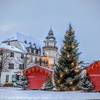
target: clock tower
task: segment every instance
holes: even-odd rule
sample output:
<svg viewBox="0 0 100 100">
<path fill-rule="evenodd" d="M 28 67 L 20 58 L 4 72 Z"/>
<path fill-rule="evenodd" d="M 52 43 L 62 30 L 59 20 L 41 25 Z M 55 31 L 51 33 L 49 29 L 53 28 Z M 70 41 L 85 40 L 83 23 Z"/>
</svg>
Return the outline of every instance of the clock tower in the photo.
<svg viewBox="0 0 100 100">
<path fill-rule="evenodd" d="M 56 39 L 53 32 L 52 28 L 50 28 L 50 29 L 47 36 L 44 41 L 43 51 L 44 51 L 45 56 L 47 56 L 49 60 L 48 59 L 49 63 L 49 67 L 50 65 L 52 69 L 52 66 L 54 66 L 57 59 L 57 51 L 58 49 L 56 45 L 57 43 Z"/>
</svg>

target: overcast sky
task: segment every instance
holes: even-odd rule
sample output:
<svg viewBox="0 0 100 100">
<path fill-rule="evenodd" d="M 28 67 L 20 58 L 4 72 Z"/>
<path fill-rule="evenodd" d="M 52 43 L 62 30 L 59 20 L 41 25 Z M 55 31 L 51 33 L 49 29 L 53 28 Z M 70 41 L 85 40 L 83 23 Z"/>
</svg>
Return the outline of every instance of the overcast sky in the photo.
<svg viewBox="0 0 100 100">
<path fill-rule="evenodd" d="M 68 28 L 68 24 L 71 23 L 73 27 L 76 32 L 76 38 L 80 44 L 79 45 L 79 51 L 82 52 L 80 58 L 86 62 L 92 62 L 96 60 L 100 59 L 100 0 L 0 0 L 0 40 L 2 40 L 10 35 L 12 35 L 16 33 L 16 32 L 20 32 L 24 34 L 29 35 L 35 37 L 33 38 L 39 40 L 42 42 L 47 35 L 50 28 L 50 26 L 52 26 L 54 33 L 58 42 L 59 47 L 61 47 L 62 41 L 65 33 Z"/>
</svg>

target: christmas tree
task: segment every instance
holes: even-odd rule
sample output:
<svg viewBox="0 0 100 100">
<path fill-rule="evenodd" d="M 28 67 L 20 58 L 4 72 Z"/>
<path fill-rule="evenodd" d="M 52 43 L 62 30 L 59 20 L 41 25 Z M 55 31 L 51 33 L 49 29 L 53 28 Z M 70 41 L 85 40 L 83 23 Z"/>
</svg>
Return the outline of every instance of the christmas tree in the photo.
<svg viewBox="0 0 100 100">
<path fill-rule="evenodd" d="M 56 67 L 55 68 L 55 76 L 54 74 L 56 89 L 60 91 L 70 91 L 70 90 L 72 91 L 77 90 L 79 89 L 78 85 L 80 76 L 80 72 L 79 63 L 80 65 L 79 58 L 79 54 L 81 53 L 78 53 L 78 44 L 76 39 L 75 38 L 75 32 L 74 32 L 72 27 L 70 23 L 69 28 L 69 29 L 66 33 L 64 37 L 63 46 L 61 50 L 61 54 L 58 60 L 58 63 Z"/>
<path fill-rule="evenodd" d="M 25 90 L 27 89 L 28 85 L 28 81 L 26 77 L 22 75 L 18 75 L 20 76 L 16 75 L 16 77 L 13 81 L 13 83 L 15 87 L 19 87 Z"/>
<path fill-rule="evenodd" d="M 44 86 L 44 90 L 53 90 L 54 85 L 53 87 L 52 79 L 50 77 L 47 82 L 45 82 Z"/>
<path fill-rule="evenodd" d="M 25 90 L 27 89 L 28 85 L 28 81 L 26 77 L 25 76 L 21 76 L 21 80 L 20 78 L 22 88 Z"/>
<path fill-rule="evenodd" d="M 81 73 L 81 78 L 80 79 L 79 86 L 81 90 L 89 92 L 94 90 L 94 87 L 88 76 L 86 72 L 87 71 L 83 69 L 83 71 Z"/>
</svg>

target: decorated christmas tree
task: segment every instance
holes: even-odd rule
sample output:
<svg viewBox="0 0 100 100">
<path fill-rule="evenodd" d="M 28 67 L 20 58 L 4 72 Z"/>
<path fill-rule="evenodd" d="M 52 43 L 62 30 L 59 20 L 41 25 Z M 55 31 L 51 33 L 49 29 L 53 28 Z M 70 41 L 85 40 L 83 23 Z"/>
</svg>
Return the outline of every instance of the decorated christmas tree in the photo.
<svg viewBox="0 0 100 100">
<path fill-rule="evenodd" d="M 22 88 L 25 90 L 27 89 L 28 85 L 28 81 L 26 77 L 25 76 L 21 76 L 21 80 L 20 78 Z"/>
<path fill-rule="evenodd" d="M 79 86 L 81 90 L 89 92 L 94 90 L 94 87 L 87 74 L 86 70 L 83 69 L 81 73 L 81 78 L 80 79 Z"/>
<path fill-rule="evenodd" d="M 53 90 L 54 85 L 53 87 L 52 79 L 50 77 L 47 82 L 45 82 L 44 86 L 44 90 Z"/>
<path fill-rule="evenodd" d="M 69 29 L 66 33 L 64 37 L 63 44 L 63 48 L 62 46 L 60 57 L 59 57 L 57 66 L 55 68 L 55 76 L 54 74 L 56 89 L 60 91 L 72 91 L 77 90 L 79 89 L 78 85 L 80 76 L 80 71 L 79 64 L 80 64 L 79 57 L 80 52 L 79 54 L 78 52 L 78 44 L 76 39 L 75 38 L 75 32 L 74 32 L 72 27 L 70 23 L 69 28 Z"/>
<path fill-rule="evenodd" d="M 19 87 L 25 90 L 27 89 L 28 85 L 28 81 L 26 77 L 22 75 L 18 76 L 17 74 L 15 78 L 13 81 L 13 83 L 15 87 Z"/>
</svg>

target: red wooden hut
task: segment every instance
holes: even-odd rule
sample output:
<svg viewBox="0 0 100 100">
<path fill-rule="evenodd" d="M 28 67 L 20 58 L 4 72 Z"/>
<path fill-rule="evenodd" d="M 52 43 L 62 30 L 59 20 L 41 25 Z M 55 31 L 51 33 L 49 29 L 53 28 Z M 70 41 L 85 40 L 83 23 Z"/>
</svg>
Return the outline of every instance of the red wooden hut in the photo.
<svg viewBox="0 0 100 100">
<path fill-rule="evenodd" d="M 99 91 L 100 93 L 100 61 L 97 61 L 92 64 L 90 65 L 89 66 L 86 70 L 87 70 L 87 73 L 90 79 L 94 86 L 95 91 Z"/>
<path fill-rule="evenodd" d="M 49 69 L 41 66 L 35 65 L 29 68 L 24 70 L 24 75 L 27 77 L 28 81 L 28 88 L 31 89 L 42 89 L 43 88 L 43 84 L 51 77 L 52 77 L 52 70 Z"/>
</svg>

